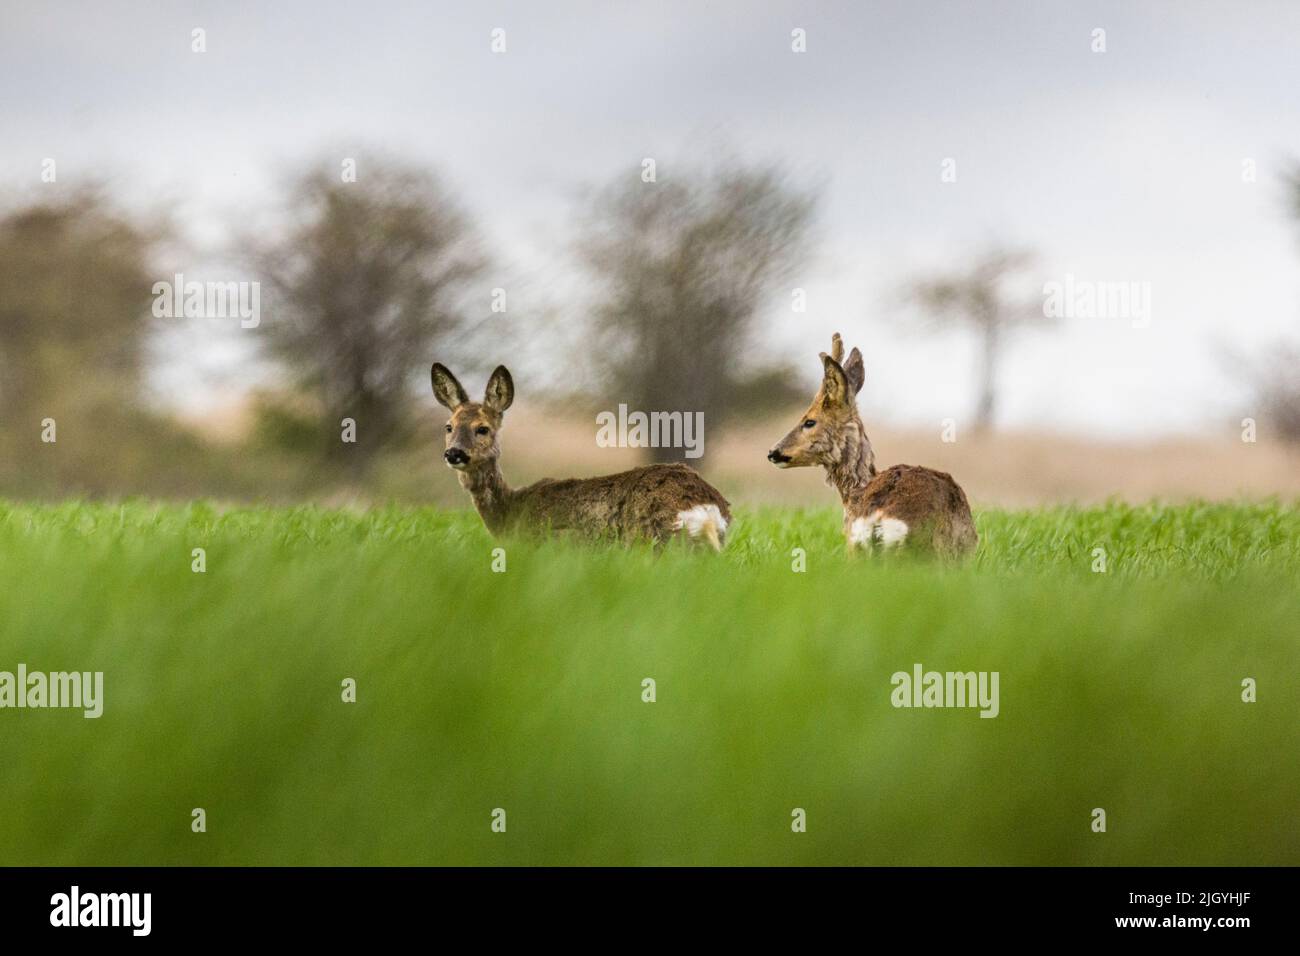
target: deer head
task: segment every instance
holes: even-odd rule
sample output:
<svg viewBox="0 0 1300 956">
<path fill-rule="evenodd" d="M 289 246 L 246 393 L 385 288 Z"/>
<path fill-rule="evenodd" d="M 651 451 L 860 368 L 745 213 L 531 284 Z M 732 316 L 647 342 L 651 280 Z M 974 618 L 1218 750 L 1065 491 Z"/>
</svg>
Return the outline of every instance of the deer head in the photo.
<svg viewBox="0 0 1300 956">
<path fill-rule="evenodd" d="M 449 467 L 459 471 L 467 471 L 485 467 L 495 467 L 500 451 L 498 436 L 505 410 L 513 403 L 514 387 L 510 372 L 503 366 L 498 366 L 489 378 L 483 402 L 470 402 L 464 389 L 452 373 L 440 363 L 434 363 L 431 370 L 432 387 L 436 400 L 452 412 L 446 427 L 444 459 Z"/>
<path fill-rule="evenodd" d="M 767 457 L 775 466 L 783 468 L 821 465 L 830 469 L 839 468 L 860 455 L 865 436 L 857 411 L 855 398 L 863 383 L 865 374 L 862 356 L 857 347 L 851 351 L 848 360 L 844 361 L 844 347 L 840 334 L 834 333 L 831 353 L 820 353 L 823 369 L 822 383 L 811 404 L 794 428 L 770 450 Z M 870 456 L 869 443 L 865 453 Z"/>
</svg>

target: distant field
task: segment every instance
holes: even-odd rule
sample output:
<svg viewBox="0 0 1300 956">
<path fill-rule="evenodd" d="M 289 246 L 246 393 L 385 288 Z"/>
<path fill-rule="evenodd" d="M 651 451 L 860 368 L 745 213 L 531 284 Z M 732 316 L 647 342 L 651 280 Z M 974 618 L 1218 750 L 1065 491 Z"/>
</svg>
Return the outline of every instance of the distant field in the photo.
<svg viewBox="0 0 1300 956">
<path fill-rule="evenodd" d="M 932 429 L 898 429 L 877 423 L 868 409 L 863 411 L 880 467 L 903 462 L 928 466 L 956 475 L 975 507 L 1030 508 L 1070 504 L 1221 501 L 1300 500 L 1300 446 L 1280 442 L 1265 433 L 1257 444 L 1244 442 L 1233 421 L 1199 435 L 1118 441 L 1046 432 L 998 430 L 984 434 L 960 432 L 956 442 L 944 442 L 938 422 Z M 153 489 L 156 496 L 182 499 L 213 497 L 262 502 L 271 488 L 288 504 L 306 500 L 329 504 L 394 500 L 413 505 L 468 506 L 467 497 L 441 459 L 445 415 L 429 398 L 429 415 L 414 446 L 385 456 L 360 488 L 321 489 L 318 466 L 294 459 L 271 461 L 238 444 L 250 426 L 247 413 L 206 417 L 191 423 L 224 450 L 217 463 L 205 460 L 197 479 L 165 481 L 156 459 L 145 458 L 117 484 L 90 486 L 100 497 L 110 488 Z M 512 409 L 501 436 L 504 476 L 517 487 L 542 478 L 605 474 L 647 463 L 643 449 L 598 447 L 594 417 L 563 406 L 551 408 L 526 402 Z M 695 463 L 734 504 L 818 507 L 836 501 L 820 468 L 777 470 L 765 459 L 769 447 L 788 431 L 802 406 L 764 422 L 737 423 L 717 431 L 709 430 L 705 456 Z M 81 486 L 67 476 L 62 486 L 51 479 L 37 490 L 44 490 Z M 72 474 L 101 474 L 105 468 L 99 460 Z"/>
<path fill-rule="evenodd" d="M 506 542 L 506 572 L 492 572 L 494 543 L 471 512 L 391 507 L 367 512 L 130 505 L 0 506 L 0 669 L 104 671 L 105 711 L 97 720 L 66 710 L 0 710 L 0 864 L 1300 864 L 1300 507 L 1282 504 L 979 511 L 979 556 L 958 570 L 909 561 L 846 560 L 836 508 L 739 510 L 725 555 Z M 890 705 L 892 673 L 924 669 L 1000 672 L 1000 715 L 981 720 L 973 709 L 898 709 Z M 1258 681 L 1258 703 L 1242 703 L 1242 679 Z M 357 680 L 357 703 L 339 700 L 343 678 Z M 207 833 L 190 832 L 194 807 L 206 809 Z M 807 833 L 791 832 L 792 809 L 806 810 Z M 506 809 L 506 833 L 490 831 L 493 809 Z M 1107 833 L 1090 831 L 1096 807 L 1107 811 Z M 206 549 L 206 573 L 190 571 L 195 547 Z M 791 571 L 793 548 L 805 549 L 807 572 Z M 642 679 L 655 679 L 657 701 L 642 702 Z M 1106 550 L 1106 573 L 1093 573 L 1094 548 Z"/>
</svg>

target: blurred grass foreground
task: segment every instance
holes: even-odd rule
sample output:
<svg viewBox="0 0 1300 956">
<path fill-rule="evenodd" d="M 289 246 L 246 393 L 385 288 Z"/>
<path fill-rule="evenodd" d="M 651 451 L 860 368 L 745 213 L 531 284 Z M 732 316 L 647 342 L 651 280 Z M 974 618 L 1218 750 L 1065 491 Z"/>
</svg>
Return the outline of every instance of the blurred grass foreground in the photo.
<svg viewBox="0 0 1300 956">
<path fill-rule="evenodd" d="M 727 553 L 586 549 L 552 543 L 492 542 L 472 513 L 396 507 L 364 512 L 307 508 L 223 510 L 210 506 L 0 504 L 0 614 L 5 636 L 0 671 L 104 671 L 103 716 L 88 720 L 77 710 L 33 709 L 0 711 L 0 861 L 7 865 L 260 864 L 1295 864 L 1300 857 L 1295 580 L 1300 569 L 1300 509 L 1271 504 L 980 512 L 981 550 L 961 569 L 844 557 L 836 510 L 741 509 Z M 1000 673 L 999 715 L 983 720 L 973 708 L 894 708 L 891 674 L 924 669 Z M 195 808 L 205 811 L 206 832 L 191 829 Z M 1257 701 L 1242 700 L 1247 678 L 1257 684 Z M 505 571 L 493 570 L 496 546 L 504 547 Z M 204 548 L 204 572 L 194 572 L 194 548 Z M 355 702 L 344 701 L 344 680 L 355 680 Z"/>
</svg>

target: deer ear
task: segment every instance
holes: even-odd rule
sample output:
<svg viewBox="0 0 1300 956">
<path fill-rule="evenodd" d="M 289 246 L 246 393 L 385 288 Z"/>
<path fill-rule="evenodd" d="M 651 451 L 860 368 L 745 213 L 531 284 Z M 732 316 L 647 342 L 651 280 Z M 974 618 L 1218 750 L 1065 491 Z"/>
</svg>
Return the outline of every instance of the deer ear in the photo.
<svg viewBox="0 0 1300 956">
<path fill-rule="evenodd" d="M 851 351 L 848 360 L 842 366 L 852 394 L 856 395 L 862 388 L 865 377 L 865 370 L 862 356 L 858 348 L 854 347 Z"/>
<path fill-rule="evenodd" d="M 452 411 L 469 400 L 467 394 L 456 378 L 446 367 L 439 363 L 433 363 L 431 370 L 431 377 L 433 393 L 437 401 Z"/>
<path fill-rule="evenodd" d="M 821 392 L 824 405 L 842 405 L 849 403 L 850 397 L 848 380 L 843 368 L 829 355 L 822 353 L 824 376 Z"/>
<path fill-rule="evenodd" d="M 486 386 L 484 404 L 488 407 L 498 412 L 504 412 L 513 403 L 514 389 L 512 378 L 506 366 L 500 365 L 493 372 Z"/>
</svg>

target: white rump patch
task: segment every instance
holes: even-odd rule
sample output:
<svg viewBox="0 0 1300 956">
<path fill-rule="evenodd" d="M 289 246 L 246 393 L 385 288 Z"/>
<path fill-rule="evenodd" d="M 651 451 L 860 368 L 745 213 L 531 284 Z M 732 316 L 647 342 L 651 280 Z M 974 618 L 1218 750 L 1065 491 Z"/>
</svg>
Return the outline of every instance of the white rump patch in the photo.
<svg viewBox="0 0 1300 956">
<path fill-rule="evenodd" d="M 878 510 L 870 516 L 856 518 L 850 526 L 849 539 L 851 544 L 864 548 L 879 544 L 885 547 L 897 545 L 905 541 L 910 528 L 902 520 L 886 516 L 882 510 Z"/>
<path fill-rule="evenodd" d="M 711 528 L 720 536 L 727 529 L 727 522 L 716 505 L 712 504 L 703 504 L 678 512 L 673 528 L 678 530 L 685 529 L 691 537 L 696 537 L 707 532 Z"/>
</svg>

